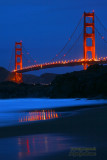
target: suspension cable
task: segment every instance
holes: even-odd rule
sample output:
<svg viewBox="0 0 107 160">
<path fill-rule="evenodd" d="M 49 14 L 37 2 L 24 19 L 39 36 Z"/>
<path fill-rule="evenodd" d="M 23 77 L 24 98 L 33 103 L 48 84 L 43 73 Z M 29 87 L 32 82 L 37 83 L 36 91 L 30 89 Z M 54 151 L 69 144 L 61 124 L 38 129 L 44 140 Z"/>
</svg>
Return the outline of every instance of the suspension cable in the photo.
<svg viewBox="0 0 107 160">
<path fill-rule="evenodd" d="M 105 27 L 101 21 L 97 16 L 95 13 L 95 15 L 96 17 L 99 22 L 102 26 L 107 33 L 107 28 Z"/>
<path fill-rule="evenodd" d="M 71 40 L 73 36 L 78 28 L 78 27 L 80 24 L 84 16 L 84 14 L 83 14 L 79 21 L 79 22 L 76 27 L 74 31 L 69 38 L 69 39 L 65 45 L 55 57 L 50 60 L 53 61 L 54 61 L 56 57 L 60 55 L 69 43 Z"/>
<path fill-rule="evenodd" d="M 83 32 L 83 30 L 80 34 L 71 47 L 66 53 L 67 54 L 64 54 L 61 58 L 61 59 L 69 54 L 69 53 L 74 47 L 76 43 L 77 43 L 81 36 Z"/>
<path fill-rule="evenodd" d="M 14 49 L 13 47 L 12 52 L 9 65 L 8 64 L 8 69 L 9 71 L 12 63 L 12 59 L 14 56 Z"/>
<path fill-rule="evenodd" d="M 31 55 L 29 54 L 30 59 L 34 62 L 35 62 L 35 61 Z M 26 53 L 28 53 L 24 46 L 22 45 L 23 48 Z"/>
<path fill-rule="evenodd" d="M 106 44 L 107 42 L 107 41 L 104 37 L 103 35 L 102 37 L 102 35 L 95 26 L 95 29 L 100 36 Z"/>
</svg>

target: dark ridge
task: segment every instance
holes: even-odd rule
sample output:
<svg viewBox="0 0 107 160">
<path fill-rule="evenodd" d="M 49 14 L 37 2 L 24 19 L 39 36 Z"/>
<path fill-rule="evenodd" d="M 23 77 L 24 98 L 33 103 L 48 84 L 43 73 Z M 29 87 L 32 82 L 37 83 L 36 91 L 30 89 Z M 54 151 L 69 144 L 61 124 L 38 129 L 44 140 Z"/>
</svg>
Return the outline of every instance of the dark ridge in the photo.
<svg viewBox="0 0 107 160">
<path fill-rule="evenodd" d="M 39 82 L 41 82 L 42 81 L 38 81 L 38 83 L 30 84 L 31 83 L 26 84 L 25 82 L 21 84 L 17 84 L 12 82 L 5 81 L 0 83 L 0 98 L 44 98 L 48 97 L 49 98 L 107 98 L 107 66 L 105 65 L 95 65 L 88 67 L 88 68 L 85 72 L 84 70 L 80 71 L 76 71 L 71 73 L 67 73 L 62 75 L 57 75 L 51 83 L 51 84 L 45 85 Z M 44 78 L 46 75 L 45 74 L 40 77 Z M 48 74 L 50 76 L 52 75 L 50 74 Z"/>
<path fill-rule="evenodd" d="M 54 80 L 57 75 L 58 74 L 48 73 L 44 73 L 46 74 L 42 74 L 41 76 L 38 76 L 30 74 L 23 74 L 23 82 L 27 84 L 49 84 Z M 0 67 L 0 82 L 3 82 L 8 80 L 8 77 L 10 73 L 9 71 L 2 67 Z"/>
</svg>

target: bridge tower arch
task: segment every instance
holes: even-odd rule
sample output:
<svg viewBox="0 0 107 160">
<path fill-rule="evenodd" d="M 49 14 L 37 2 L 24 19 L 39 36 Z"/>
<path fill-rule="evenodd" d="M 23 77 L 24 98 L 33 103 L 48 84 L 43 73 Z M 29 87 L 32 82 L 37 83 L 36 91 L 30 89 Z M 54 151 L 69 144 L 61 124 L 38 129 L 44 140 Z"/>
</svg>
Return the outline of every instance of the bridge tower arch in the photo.
<svg viewBox="0 0 107 160">
<path fill-rule="evenodd" d="M 85 63 L 88 55 L 88 54 L 86 53 L 91 52 L 92 56 L 92 60 L 95 60 L 95 31 L 94 16 L 94 10 L 92 13 L 88 13 L 84 12 L 84 59 Z M 87 30 L 89 26 L 91 29 L 91 33 L 87 33 Z M 87 42 L 88 39 L 92 40 L 91 41 L 91 45 L 88 45 Z M 86 70 L 87 66 L 86 62 L 85 64 L 84 62 L 84 70 Z M 91 22 L 88 21 L 87 23 L 87 17 L 90 21 Z"/>
<path fill-rule="evenodd" d="M 19 70 L 17 69 L 22 69 L 22 42 L 15 42 L 15 71 Z M 15 72 L 15 82 L 18 83 L 22 83 L 23 81 L 22 77 L 22 73 Z"/>
</svg>

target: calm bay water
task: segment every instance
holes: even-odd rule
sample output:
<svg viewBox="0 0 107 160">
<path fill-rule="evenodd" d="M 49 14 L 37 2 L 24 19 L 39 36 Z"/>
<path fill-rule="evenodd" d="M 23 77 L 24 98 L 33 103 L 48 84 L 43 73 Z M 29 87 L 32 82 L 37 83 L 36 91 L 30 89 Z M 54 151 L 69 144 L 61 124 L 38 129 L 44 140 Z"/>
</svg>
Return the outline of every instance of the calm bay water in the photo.
<svg viewBox="0 0 107 160">
<path fill-rule="evenodd" d="M 55 119 L 61 117 L 62 114 L 64 117 L 64 113 L 55 112 L 55 110 L 35 110 L 33 111 L 28 111 L 30 112 L 26 111 L 28 112 L 24 111 L 20 112 L 6 113 L 8 112 L 4 113 L 0 113 L 0 125 L 1 127 L 6 126 L 18 125 L 31 123 L 35 122 L 48 120 Z"/>
<path fill-rule="evenodd" d="M 8 159 L 9 156 L 9 159 L 14 160 L 28 159 L 31 160 L 35 158 L 36 159 L 43 159 L 43 157 L 50 155 L 54 155 L 54 154 L 63 152 L 70 150 L 71 144 L 71 137 L 66 135 L 54 134 L 38 134 L 40 135 L 35 135 L 21 136 L 12 138 L 8 138 L 2 139 L 0 141 L 0 159 Z"/>
<path fill-rule="evenodd" d="M 21 123 L 25 123 L 29 122 L 29 123 L 38 121 L 43 120 L 47 120 L 54 119 L 67 116 L 69 116 L 72 114 L 69 112 L 64 112 L 62 113 L 54 111 L 58 108 L 75 107 L 75 108 L 81 106 L 89 106 L 102 104 L 101 105 L 107 104 L 107 100 L 96 100 L 78 99 L 14 99 L 12 100 L 0 100 L 0 126 L 18 125 Z M 74 114 L 74 112 L 71 113 Z"/>
<path fill-rule="evenodd" d="M 107 104 L 107 100 L 90 100 L 82 99 L 78 100 L 74 99 L 62 100 L 29 99 L 25 100 L 26 99 L 18 100 L 6 100 L 0 101 L 0 128 L 5 126 L 16 126 L 31 125 L 35 123 L 47 121 L 52 122 L 55 120 L 61 119 L 61 127 L 61 132 L 57 132 L 56 127 L 55 132 L 51 133 L 48 128 L 48 133 L 41 132 L 40 134 L 32 134 L 20 136 L 0 138 L 0 160 L 5 160 L 9 159 L 14 160 L 30 160 L 59 159 L 63 160 L 75 159 L 86 160 L 84 159 L 91 160 L 106 160 L 106 152 L 107 144 L 106 137 L 107 129 L 105 129 L 107 122 L 107 117 L 106 115 L 107 111 L 106 107 L 101 107 L 89 109 L 83 109 L 74 111 L 66 112 L 58 112 L 55 108 L 62 107 L 74 106 L 76 107 L 87 104 L 92 106 L 98 104 L 102 105 Z M 64 124 L 65 122 L 65 126 L 68 125 L 65 130 Z M 65 117 L 69 117 L 68 121 Z M 67 132 L 65 131 L 67 128 Z M 57 121 L 54 122 L 57 123 Z M 11 131 L 14 132 L 14 130 Z M 36 127 L 35 130 L 36 132 Z"/>
</svg>

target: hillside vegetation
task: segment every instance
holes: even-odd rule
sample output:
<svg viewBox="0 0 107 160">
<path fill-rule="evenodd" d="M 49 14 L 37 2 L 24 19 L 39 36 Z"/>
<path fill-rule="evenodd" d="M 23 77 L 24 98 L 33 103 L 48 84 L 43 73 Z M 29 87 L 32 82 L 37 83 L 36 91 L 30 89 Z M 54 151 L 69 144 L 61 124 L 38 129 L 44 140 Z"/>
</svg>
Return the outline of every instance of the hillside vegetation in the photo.
<svg viewBox="0 0 107 160">
<path fill-rule="evenodd" d="M 11 82 L 1 82 L 0 85 L 0 98 L 25 98 L 32 97 L 39 98 L 43 97 L 54 98 L 96 98 L 107 98 L 107 66 L 99 65 L 93 65 L 95 66 L 91 66 L 85 71 L 76 71 L 74 72 L 61 75 L 57 75 L 54 79 L 51 84 L 47 85 L 36 84 L 36 85 L 31 84 L 27 84 L 23 83 L 22 84 L 18 84 Z"/>
</svg>

